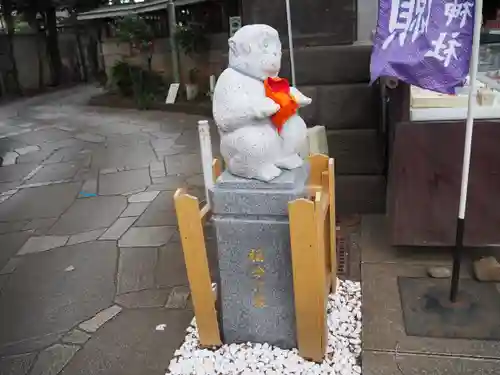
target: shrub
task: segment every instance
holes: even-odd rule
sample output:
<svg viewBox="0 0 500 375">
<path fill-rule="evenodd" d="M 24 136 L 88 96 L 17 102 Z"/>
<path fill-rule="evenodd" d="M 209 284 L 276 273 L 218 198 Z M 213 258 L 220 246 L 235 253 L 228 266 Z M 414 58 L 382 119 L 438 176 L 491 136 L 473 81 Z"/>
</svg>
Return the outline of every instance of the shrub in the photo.
<svg viewBox="0 0 500 375">
<path fill-rule="evenodd" d="M 158 94 L 165 92 L 165 86 L 161 76 L 154 72 L 120 61 L 115 64 L 112 69 L 112 82 L 122 96 L 129 97 L 133 97 L 140 108 L 148 108 Z"/>
</svg>

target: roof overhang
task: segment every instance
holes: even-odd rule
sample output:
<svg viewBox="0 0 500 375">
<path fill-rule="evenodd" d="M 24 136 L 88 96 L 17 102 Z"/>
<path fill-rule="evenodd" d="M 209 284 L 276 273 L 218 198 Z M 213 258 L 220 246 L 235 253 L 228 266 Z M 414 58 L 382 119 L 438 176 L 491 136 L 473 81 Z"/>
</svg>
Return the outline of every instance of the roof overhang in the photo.
<svg viewBox="0 0 500 375">
<path fill-rule="evenodd" d="M 100 7 L 90 11 L 79 13 L 77 16 L 77 20 L 81 21 L 99 19 L 121 17 L 129 15 L 145 13 L 166 9 L 168 4 L 172 0 L 153 0 L 139 3 L 135 3 L 120 5 L 115 5 Z M 173 2 L 175 6 L 181 6 L 205 2 L 208 0 L 174 0 Z"/>
</svg>

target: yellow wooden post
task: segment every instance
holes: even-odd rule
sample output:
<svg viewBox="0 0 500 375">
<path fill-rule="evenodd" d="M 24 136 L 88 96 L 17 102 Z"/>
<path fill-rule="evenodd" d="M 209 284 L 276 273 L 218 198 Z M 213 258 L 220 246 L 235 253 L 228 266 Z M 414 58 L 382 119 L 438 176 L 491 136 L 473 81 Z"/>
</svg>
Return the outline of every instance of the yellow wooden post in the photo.
<svg viewBox="0 0 500 375">
<path fill-rule="evenodd" d="M 313 194 L 317 191 L 321 189 L 322 183 L 322 172 L 328 170 L 328 157 L 324 155 L 319 154 L 315 154 L 308 157 L 310 168 L 310 172 L 308 184 Z"/>
<path fill-rule="evenodd" d="M 335 292 L 337 288 L 337 253 L 336 230 L 337 227 L 336 222 L 336 213 L 335 178 L 335 163 L 333 158 L 330 158 L 328 162 L 329 189 L 330 209 L 330 263 L 332 270 L 332 291 Z"/>
<path fill-rule="evenodd" d="M 322 361 L 325 352 L 324 339 L 324 333 L 325 321 L 323 315 L 326 311 L 323 301 L 325 292 L 325 281 L 319 269 L 324 266 L 324 261 L 321 257 L 318 244 L 319 240 L 315 222 L 315 204 L 309 200 L 299 199 L 289 203 L 289 212 L 292 262 L 297 334 L 299 354 L 304 358 L 318 362 Z"/>
<path fill-rule="evenodd" d="M 208 347 L 222 345 L 221 341 L 219 327 L 215 308 L 203 231 L 202 222 L 207 214 L 206 210 L 200 212 L 198 199 L 185 193 L 182 189 L 178 189 L 174 196 L 175 206 L 187 272 L 201 345 Z"/>
<path fill-rule="evenodd" d="M 330 245 L 329 232 L 327 225 L 329 221 L 328 210 L 329 212 L 329 197 L 327 192 L 317 192 L 315 198 L 315 203 L 314 222 L 316 233 L 318 239 L 317 248 L 319 255 L 319 267 L 310 271 L 317 273 L 317 277 L 319 281 L 320 286 L 318 286 L 320 290 L 319 299 L 318 320 L 322 322 L 322 329 L 321 334 L 317 337 L 320 341 L 321 355 L 322 360 L 326 350 L 328 333 L 327 324 L 327 307 L 328 297 L 331 287 L 331 279 L 329 276 L 331 272 L 328 266 L 329 254 L 328 250 Z"/>
</svg>

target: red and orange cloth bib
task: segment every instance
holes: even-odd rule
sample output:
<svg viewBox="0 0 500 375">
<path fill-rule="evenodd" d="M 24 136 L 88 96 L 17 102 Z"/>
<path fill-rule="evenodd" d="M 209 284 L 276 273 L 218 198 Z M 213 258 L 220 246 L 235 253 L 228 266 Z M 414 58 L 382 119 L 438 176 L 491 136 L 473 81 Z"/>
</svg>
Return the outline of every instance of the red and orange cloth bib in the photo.
<svg viewBox="0 0 500 375">
<path fill-rule="evenodd" d="M 278 133 L 280 133 L 284 124 L 291 117 L 297 112 L 298 106 L 297 102 L 294 97 L 290 93 L 290 85 L 287 79 L 277 77 L 275 78 L 270 77 L 264 81 L 265 95 L 271 99 L 280 106 L 280 110 L 275 115 L 271 116 L 271 120 L 277 129 Z"/>
</svg>

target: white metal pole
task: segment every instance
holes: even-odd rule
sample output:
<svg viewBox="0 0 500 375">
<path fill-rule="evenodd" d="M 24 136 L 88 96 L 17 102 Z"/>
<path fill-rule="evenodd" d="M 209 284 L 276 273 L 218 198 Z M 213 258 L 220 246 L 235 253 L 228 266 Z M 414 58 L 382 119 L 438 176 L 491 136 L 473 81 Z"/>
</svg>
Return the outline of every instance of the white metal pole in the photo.
<svg viewBox="0 0 500 375">
<path fill-rule="evenodd" d="M 474 121 L 474 111 L 477 104 L 477 87 L 476 82 L 479 59 L 480 38 L 482 22 L 482 10 L 483 0 L 475 0 L 475 6 L 473 40 L 470 62 L 469 73 L 470 78 L 465 138 L 462 171 L 461 187 L 459 207 L 457 222 L 455 247 L 453 249 L 453 265 L 450 294 L 450 301 L 455 304 L 458 299 L 461 261 L 463 253 L 464 222 L 466 211 L 468 185 L 471 154 L 471 149 Z"/>
<path fill-rule="evenodd" d="M 289 46 L 290 58 L 291 65 L 292 85 L 296 87 L 295 70 L 295 63 L 294 56 L 293 39 L 292 28 L 291 17 L 290 0 L 285 0 L 286 4 L 287 28 L 288 27 Z"/>
<path fill-rule="evenodd" d="M 477 87 L 476 83 L 479 60 L 480 37 L 481 33 L 482 17 L 482 10 L 483 0 L 476 0 L 475 5 L 474 28 L 472 49 L 469 72 L 470 80 L 466 126 L 465 143 L 464 147 L 463 160 L 459 213 L 458 215 L 459 219 L 465 219 L 469 174 L 472 138 L 473 132 L 475 107 L 477 106 Z"/>
<path fill-rule="evenodd" d="M 210 133 L 209 124 L 207 120 L 202 120 L 198 122 L 198 127 L 200 144 L 203 173 L 205 187 L 206 201 L 209 208 L 210 208 L 209 191 L 214 186 L 212 174 L 212 164 L 213 160 L 211 138 Z"/>
</svg>

